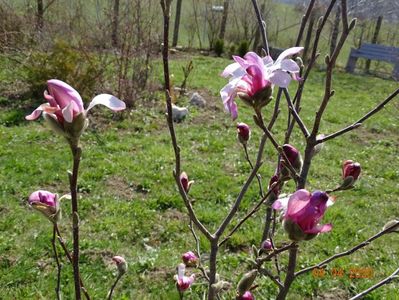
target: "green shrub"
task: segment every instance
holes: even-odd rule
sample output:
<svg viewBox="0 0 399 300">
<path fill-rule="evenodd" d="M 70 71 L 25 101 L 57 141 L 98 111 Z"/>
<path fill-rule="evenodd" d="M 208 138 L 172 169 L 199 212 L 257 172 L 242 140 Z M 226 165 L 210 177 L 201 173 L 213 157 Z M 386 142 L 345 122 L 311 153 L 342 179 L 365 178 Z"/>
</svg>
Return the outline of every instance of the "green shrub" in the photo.
<svg viewBox="0 0 399 300">
<path fill-rule="evenodd" d="M 93 96 L 94 88 L 100 74 L 102 74 L 102 67 L 99 61 L 92 55 L 75 49 L 65 41 L 58 40 L 48 52 L 35 51 L 28 57 L 28 62 L 25 66 L 26 70 L 26 75 L 25 80 L 30 85 L 30 89 L 32 96 L 41 97 L 46 86 L 46 81 L 50 79 L 58 79 L 66 82 L 76 89 L 81 94 L 83 99 L 90 100 L 88 98 Z"/>
<path fill-rule="evenodd" d="M 238 55 L 242 57 L 248 52 L 249 46 L 249 45 L 248 41 L 244 40 L 243 41 L 242 40 L 238 46 L 237 51 Z"/>
<path fill-rule="evenodd" d="M 217 39 L 214 46 L 214 50 L 217 56 L 219 57 L 223 54 L 224 50 L 224 40 L 220 39 Z"/>
</svg>

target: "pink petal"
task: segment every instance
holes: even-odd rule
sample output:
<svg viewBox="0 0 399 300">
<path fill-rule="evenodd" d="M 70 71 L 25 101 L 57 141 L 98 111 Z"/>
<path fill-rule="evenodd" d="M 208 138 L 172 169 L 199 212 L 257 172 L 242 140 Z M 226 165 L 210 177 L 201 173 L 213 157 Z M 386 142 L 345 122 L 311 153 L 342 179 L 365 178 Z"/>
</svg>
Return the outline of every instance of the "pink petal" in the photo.
<svg viewBox="0 0 399 300">
<path fill-rule="evenodd" d="M 310 229 L 303 231 L 306 233 L 312 234 L 323 233 L 331 231 L 333 226 L 331 225 L 333 224 L 327 224 L 321 225 L 319 224 L 311 229 Z"/>
<path fill-rule="evenodd" d="M 43 110 L 41 105 L 36 109 L 29 115 L 25 116 L 25 119 L 31 121 L 31 120 L 35 120 L 40 117 L 41 114 Z"/>
<path fill-rule="evenodd" d="M 283 209 L 283 207 L 282 203 L 278 200 L 276 201 L 272 204 L 272 208 L 275 210 L 279 210 Z"/>
<path fill-rule="evenodd" d="M 280 63 L 281 69 L 294 73 L 296 73 L 300 71 L 300 69 L 297 63 L 291 59 L 283 59 Z"/>
<path fill-rule="evenodd" d="M 254 52 L 247 52 L 249 53 L 245 54 L 244 58 L 247 62 L 247 64 L 254 64 L 260 66 L 258 67 L 262 67 L 264 64 L 264 63 L 261 57 L 260 57 Z"/>
<path fill-rule="evenodd" d="M 65 121 L 69 123 L 72 123 L 73 119 L 73 102 L 71 102 L 63 109 L 62 110 L 62 114 Z"/>
<path fill-rule="evenodd" d="M 77 109 L 76 113 L 83 112 L 84 109 L 83 106 L 83 102 L 81 97 L 79 93 L 72 87 L 66 83 L 60 80 L 55 79 L 47 80 L 48 89 L 51 95 L 60 107 L 62 109 L 66 107 L 70 102 L 75 102 Z"/>
<path fill-rule="evenodd" d="M 105 106 L 109 108 L 114 111 L 120 111 L 126 108 L 126 107 L 125 103 L 114 96 L 107 94 L 102 94 L 95 96 L 91 102 L 90 103 L 86 111 L 87 112 L 93 107 L 96 105 L 100 104 Z"/>
<path fill-rule="evenodd" d="M 294 47 L 287 49 L 280 54 L 277 59 L 277 61 L 281 61 L 282 60 L 288 56 L 290 56 L 298 53 L 304 49 L 303 47 Z"/>
<path fill-rule="evenodd" d="M 285 71 L 277 70 L 273 72 L 269 79 L 269 81 L 278 86 L 284 88 L 288 87 L 289 84 L 291 80 L 291 76 L 287 73 Z"/>
<path fill-rule="evenodd" d="M 290 196 L 288 203 L 287 214 L 287 215 L 291 216 L 296 214 L 306 207 L 306 206 L 309 202 L 310 201 L 311 193 L 304 189 L 300 189 Z"/>
</svg>

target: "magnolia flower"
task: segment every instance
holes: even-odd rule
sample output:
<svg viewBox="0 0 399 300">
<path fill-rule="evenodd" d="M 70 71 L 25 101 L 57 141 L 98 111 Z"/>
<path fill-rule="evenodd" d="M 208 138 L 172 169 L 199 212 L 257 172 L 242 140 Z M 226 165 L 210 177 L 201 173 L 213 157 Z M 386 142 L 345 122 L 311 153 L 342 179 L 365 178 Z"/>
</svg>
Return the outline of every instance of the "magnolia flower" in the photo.
<svg viewBox="0 0 399 300">
<path fill-rule="evenodd" d="M 361 172 L 361 165 L 358 163 L 351 160 L 347 160 L 343 162 L 342 171 L 342 176 L 344 181 L 342 185 L 341 184 L 341 189 L 351 188 L 354 184 L 358 178 Z"/>
<path fill-rule="evenodd" d="M 332 204 L 333 200 L 325 192 L 317 191 L 313 192 L 313 194 L 304 189 L 300 189 L 290 196 L 287 201 L 282 199 L 277 200 L 272 206 L 275 210 L 284 209 L 284 227 L 291 239 L 295 241 L 306 240 L 313 238 L 318 234 L 330 231 L 333 228 L 331 224 L 320 225 L 319 222 L 322 218 L 328 206 Z"/>
<path fill-rule="evenodd" d="M 180 176 L 180 181 L 183 188 L 187 195 L 189 191 L 191 187 L 191 185 L 195 182 L 193 181 L 189 181 L 188 176 L 186 173 L 187 172 L 182 172 Z"/>
<path fill-rule="evenodd" d="M 30 206 L 40 212 L 45 216 L 51 221 L 55 224 L 60 218 L 60 208 L 58 199 L 58 195 L 47 191 L 39 190 L 32 193 L 29 197 L 28 202 Z"/>
<path fill-rule="evenodd" d="M 79 136 L 87 126 L 86 116 L 89 110 L 97 104 L 101 104 L 115 111 L 119 111 L 125 109 L 126 107 L 124 102 L 109 94 L 101 94 L 94 97 L 85 111 L 82 98 L 77 91 L 65 82 L 55 79 L 47 80 L 48 91 L 44 91 L 44 98 L 49 102 L 41 105 L 29 115 L 25 117 L 28 120 L 35 120 L 43 113 L 44 118 L 49 122 L 55 131 L 65 134 L 66 133 L 75 137 Z"/>
<path fill-rule="evenodd" d="M 120 276 L 126 273 L 128 268 L 128 265 L 125 259 L 121 256 L 115 256 L 112 259 L 114 263 L 115 262 L 116 265 Z"/>
<path fill-rule="evenodd" d="M 249 52 L 242 58 L 238 56 L 233 56 L 235 63 L 228 65 L 221 74 L 222 77 L 231 77 L 229 82 L 220 92 L 225 109 L 231 114 L 233 120 L 237 118 L 238 114 L 237 109 L 237 105 L 234 100 L 238 93 L 242 93 L 250 98 L 258 95 L 259 93 L 266 92 L 262 97 L 264 102 L 262 106 L 267 104 L 271 95 L 271 90 L 274 84 L 280 87 L 287 87 L 292 79 L 296 80 L 300 79 L 298 75 L 300 70 L 299 66 L 291 59 L 287 59 L 286 57 L 297 54 L 304 49 L 301 47 L 293 47 L 282 52 L 275 62 L 269 55 L 262 58 L 253 52 Z"/>
<path fill-rule="evenodd" d="M 237 137 L 241 144 L 246 144 L 250 138 L 251 134 L 251 130 L 249 126 L 245 123 L 238 123 L 237 126 Z"/>
<path fill-rule="evenodd" d="M 198 258 L 192 251 L 188 251 L 182 255 L 182 259 L 185 265 L 189 267 L 191 267 L 196 266 L 198 259 Z"/>
<path fill-rule="evenodd" d="M 195 279 L 195 274 L 193 274 L 190 276 L 189 277 L 184 275 L 185 273 L 185 264 L 181 263 L 178 267 L 178 274 L 174 276 L 176 283 L 177 288 L 182 292 L 188 289 L 194 281 Z"/>
</svg>

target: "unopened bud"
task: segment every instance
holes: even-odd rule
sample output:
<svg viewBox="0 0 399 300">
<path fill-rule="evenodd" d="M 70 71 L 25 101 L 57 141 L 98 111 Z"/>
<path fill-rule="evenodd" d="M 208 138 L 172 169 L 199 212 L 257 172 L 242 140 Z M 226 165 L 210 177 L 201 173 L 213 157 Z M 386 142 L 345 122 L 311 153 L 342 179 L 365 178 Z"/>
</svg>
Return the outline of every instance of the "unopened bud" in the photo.
<svg viewBox="0 0 399 300">
<path fill-rule="evenodd" d="M 244 275 L 239 282 L 237 288 L 237 292 L 238 296 L 240 296 L 244 295 L 244 293 L 250 289 L 252 285 L 258 274 L 258 270 L 254 269 Z"/>
<path fill-rule="evenodd" d="M 245 145 L 249 141 L 251 134 L 251 130 L 249 126 L 245 123 L 238 123 L 237 126 L 237 137 L 240 143 Z"/>
<path fill-rule="evenodd" d="M 198 257 L 191 251 L 188 251 L 182 255 L 182 259 L 184 263 L 187 267 L 194 267 L 196 266 L 198 261 Z"/>
<path fill-rule="evenodd" d="M 285 144 L 282 148 L 283 148 L 283 152 L 292 166 L 295 170 L 298 174 L 301 170 L 302 166 L 303 163 L 302 158 L 299 152 L 296 148 L 289 144 Z M 290 178 L 290 171 L 285 167 L 281 167 L 281 174 L 283 179 L 286 180 Z M 284 164 L 284 160 L 282 158 L 282 164 Z"/>
<path fill-rule="evenodd" d="M 119 274 L 120 275 L 122 275 L 126 273 L 128 268 L 127 262 L 126 261 L 123 257 L 119 256 L 114 256 L 112 259 L 116 264 Z"/>
<path fill-rule="evenodd" d="M 271 249 L 273 248 L 272 243 L 270 239 L 267 239 L 263 241 L 261 245 L 262 250 L 267 251 L 273 250 Z"/>
<path fill-rule="evenodd" d="M 347 160 L 343 162 L 342 171 L 343 182 L 339 188 L 341 190 L 349 189 L 352 188 L 354 184 L 357 180 L 361 172 L 361 168 L 360 164 L 351 160 Z"/>
<path fill-rule="evenodd" d="M 186 173 L 187 172 L 182 172 L 180 176 L 180 181 L 182 186 L 186 193 L 187 195 L 189 191 L 191 187 L 191 185 L 195 182 L 193 181 L 189 181 L 188 176 Z"/>
<path fill-rule="evenodd" d="M 238 294 L 237 299 L 238 300 L 254 300 L 255 298 L 250 291 L 246 291 L 243 295 L 239 296 Z"/>
</svg>

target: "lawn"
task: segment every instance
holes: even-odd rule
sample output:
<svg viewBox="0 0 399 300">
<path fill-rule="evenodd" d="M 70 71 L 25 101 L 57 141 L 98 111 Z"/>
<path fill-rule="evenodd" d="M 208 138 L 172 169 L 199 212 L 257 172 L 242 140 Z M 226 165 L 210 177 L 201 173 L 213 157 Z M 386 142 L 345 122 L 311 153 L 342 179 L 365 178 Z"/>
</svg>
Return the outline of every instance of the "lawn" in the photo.
<svg viewBox="0 0 399 300">
<path fill-rule="evenodd" d="M 188 226 L 187 214 L 172 177 L 174 162 L 171 144 L 164 114 L 164 95 L 159 91 L 154 99 L 141 101 L 135 109 L 124 113 L 122 119 L 97 106 L 90 118 L 90 126 L 81 139 L 83 151 L 79 184 L 81 231 L 81 269 L 83 280 L 93 299 L 104 299 L 115 277 L 116 270 L 111 261 L 113 255 L 123 255 L 129 263 L 129 271 L 115 291 L 115 299 L 178 299 L 173 277 L 182 253 L 196 247 Z M 67 170 L 71 170 L 71 155 L 65 141 L 51 131 L 43 122 L 14 121 L 30 111 L 26 108 L 6 108 L 7 99 L 2 99 L 0 114 L 0 299 L 54 299 L 56 270 L 51 247 L 52 228 L 49 222 L 29 208 L 26 199 L 33 190 L 46 189 L 61 194 L 68 193 Z M 362 164 L 362 176 L 354 190 L 335 193 L 337 203 L 327 211 L 324 220 L 334 224 L 333 230 L 301 245 L 298 268 L 309 266 L 359 243 L 381 230 L 385 223 L 399 216 L 399 106 L 397 99 L 358 129 L 327 143 L 312 165 L 308 186 L 309 190 L 334 188 L 341 181 L 341 162 L 348 158 Z M 181 148 L 183 168 L 195 182 L 190 193 L 200 220 L 213 231 L 232 204 L 250 170 L 236 136 L 235 124 L 225 112 L 217 93 L 226 81 L 217 75 L 229 63 L 228 59 L 194 56 L 194 70 L 188 84 L 190 91 L 199 91 L 208 100 L 205 109 L 189 107 L 190 113 L 185 121 L 175 126 Z M 361 291 L 389 275 L 397 268 L 399 243 L 396 233 L 381 238 L 348 258 L 342 258 L 329 265 L 326 276 L 319 278 L 307 273 L 294 282 L 289 299 L 315 298 L 324 299 L 344 299 Z M 322 133 L 331 133 L 357 120 L 381 101 L 398 86 L 397 82 L 372 77 L 351 75 L 337 71 L 334 82 L 336 93 L 327 110 L 321 128 Z M 264 213 L 264 208 L 231 238 L 219 255 L 218 268 L 221 278 L 237 283 L 243 273 L 250 269 L 251 245 L 260 243 Z M 317 71 L 311 75 L 304 93 L 301 115 L 305 123 L 311 125 L 315 110 L 323 95 L 324 72 Z M 248 108 L 239 102 L 239 121 L 248 123 L 253 129 L 249 150 L 251 158 L 255 155 L 260 136 Z M 276 152 L 269 142 L 265 151 L 265 163 L 260 172 L 266 186 L 275 166 Z M 255 181 L 245 197 L 232 226 L 258 201 L 258 191 Z M 254 292 L 257 299 L 271 299 L 277 289 L 268 278 L 258 278 L 256 282 L 259 286 Z M 65 299 L 71 299 L 73 294 L 72 267 L 63 259 L 62 291 Z M 367 299 L 396 299 L 399 286 L 398 281 L 371 293 Z M 70 222 L 70 203 L 66 200 L 62 203 L 63 217 L 60 227 L 67 244 L 71 249 Z M 182 79 L 181 67 L 187 63 L 188 57 L 172 57 L 171 65 L 175 85 L 179 85 Z M 283 141 L 287 110 L 283 108 L 273 132 L 279 142 Z M 373 278 L 351 279 L 349 273 L 352 268 L 373 268 Z M 187 294 L 187 299 L 200 299 L 206 284 L 199 278 Z M 304 139 L 296 128 L 291 143 L 303 151 Z M 155 64 L 153 72 L 155 81 L 162 81 L 161 64 Z M 277 226 L 277 244 L 287 240 L 282 228 Z M 200 239 L 204 258 L 209 246 L 205 239 Z M 344 270 L 343 277 L 333 276 L 332 268 Z M 188 97 L 178 99 L 178 105 L 188 105 Z M 224 299 L 233 299 L 234 288 L 225 294 Z M 267 120 L 271 110 L 269 106 L 264 114 Z M 291 184 L 286 192 L 293 192 Z M 282 256 L 282 264 L 288 257 Z"/>
</svg>

